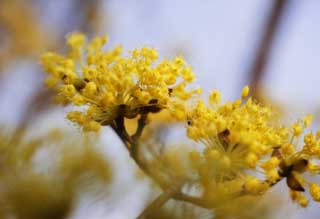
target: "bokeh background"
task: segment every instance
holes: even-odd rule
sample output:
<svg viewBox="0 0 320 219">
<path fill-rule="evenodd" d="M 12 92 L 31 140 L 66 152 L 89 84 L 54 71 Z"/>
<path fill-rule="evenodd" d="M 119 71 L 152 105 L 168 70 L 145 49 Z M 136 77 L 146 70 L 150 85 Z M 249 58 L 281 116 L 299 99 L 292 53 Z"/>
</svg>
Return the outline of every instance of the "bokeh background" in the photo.
<svg viewBox="0 0 320 219">
<path fill-rule="evenodd" d="M 42 86 L 43 75 L 39 62 L 39 56 L 43 51 L 50 50 L 63 51 L 65 35 L 76 30 L 86 32 L 89 36 L 107 34 L 110 38 L 110 46 L 120 44 L 127 50 L 138 47 L 151 46 L 159 50 L 161 57 L 170 57 L 182 54 L 194 70 L 197 76 L 196 84 L 202 86 L 207 93 L 213 89 L 218 89 L 222 92 L 224 100 L 236 98 L 244 85 L 251 84 L 253 95 L 276 105 L 289 120 L 310 113 L 315 115 L 316 127 L 319 123 L 320 111 L 320 1 L 316 0 L 301 1 L 297 0 L 245 0 L 241 1 L 231 0 L 205 0 L 201 1 L 189 0 L 60 0 L 0 0 L 0 123 L 9 128 L 18 126 L 25 121 L 32 121 L 32 126 L 36 133 L 41 132 L 57 126 L 69 129 L 76 129 L 65 118 L 64 110 L 49 107 L 50 95 Z M 140 212 L 148 198 L 147 181 L 137 181 L 135 174 L 127 170 L 134 167 L 120 141 L 109 130 L 102 137 L 107 146 L 105 150 L 117 169 L 116 179 L 111 190 L 112 201 L 108 199 L 86 196 L 82 200 L 73 218 L 132 218 Z M 279 186 L 275 192 L 281 194 L 285 207 L 274 208 L 276 218 L 316 218 L 320 211 L 319 205 L 315 203 L 303 210 L 290 201 L 285 188 Z"/>
</svg>

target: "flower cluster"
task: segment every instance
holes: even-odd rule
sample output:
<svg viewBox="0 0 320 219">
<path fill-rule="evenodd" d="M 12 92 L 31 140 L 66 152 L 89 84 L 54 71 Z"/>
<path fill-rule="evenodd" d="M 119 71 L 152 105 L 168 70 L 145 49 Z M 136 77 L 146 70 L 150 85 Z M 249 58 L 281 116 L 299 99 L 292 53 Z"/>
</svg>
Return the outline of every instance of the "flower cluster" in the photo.
<svg viewBox="0 0 320 219">
<path fill-rule="evenodd" d="M 206 193 L 211 194 L 212 185 L 215 189 L 220 186 L 226 188 L 226 183 L 232 183 L 231 189 L 224 193 L 232 195 L 241 193 L 255 195 L 263 194 L 267 189 L 285 177 L 293 199 L 297 201 L 303 206 L 307 205 L 307 200 L 301 192 L 305 191 L 306 186 L 310 188 L 310 193 L 315 201 L 319 201 L 320 195 L 320 187 L 316 184 L 308 182 L 301 174 L 307 171 L 314 173 L 319 172 L 319 166 L 309 161 L 314 158 L 319 159 L 319 136 L 309 133 L 304 136 L 304 145 L 302 149 L 298 151 L 299 147 L 298 143 L 304 129 L 310 125 L 312 118 L 311 116 L 307 116 L 291 126 L 287 127 L 281 124 L 276 120 L 277 116 L 273 113 L 272 109 L 255 102 L 251 97 L 245 100 L 249 92 L 249 88 L 245 87 L 242 92 L 242 97 L 231 103 L 220 104 L 220 93 L 216 90 L 211 93 L 209 99 L 209 107 L 200 100 L 194 110 L 189 113 L 187 131 L 188 137 L 197 142 L 203 143 L 205 147 L 202 151 L 193 151 L 189 156 L 198 170 L 201 181 L 205 188 L 210 190 Z"/>
<path fill-rule="evenodd" d="M 69 112 L 68 118 L 83 127 L 84 131 L 98 131 L 100 127 L 109 125 L 121 139 L 139 168 L 164 190 L 156 202 L 163 199 L 172 199 L 189 202 L 204 208 L 213 209 L 238 198 L 263 195 L 270 188 L 285 179 L 292 199 L 304 207 L 308 205 L 308 200 L 305 194 L 306 189 L 315 201 L 320 201 L 320 186 L 306 178 L 305 174 L 320 174 L 320 166 L 317 162 L 320 158 L 320 132 L 316 134 L 311 132 L 304 135 L 312 120 L 312 116 L 307 116 L 291 125 L 282 124 L 274 109 L 266 106 L 249 97 L 249 86 L 243 87 L 241 97 L 232 102 L 220 103 L 221 93 L 215 89 L 209 96 L 208 103 L 199 99 L 195 107 L 189 110 L 187 104 L 193 100 L 193 96 L 200 93 L 201 89 L 188 89 L 188 85 L 195 79 L 191 69 L 180 56 L 171 60 L 158 61 L 158 54 L 154 49 L 145 47 L 131 51 L 127 56 L 123 56 L 120 45 L 110 50 L 104 49 L 108 37 L 95 38 L 88 42 L 84 34 L 74 33 L 67 37 L 68 51 L 66 56 L 48 52 L 42 58 L 43 66 L 49 75 L 45 83 L 56 91 L 56 101 L 61 104 L 72 104 L 83 110 Z M 182 143 L 177 150 L 164 150 L 163 133 L 168 130 L 169 120 L 171 125 L 178 121 L 187 123 L 186 131 L 189 139 L 201 144 L 191 148 Z M 147 115 L 155 112 L 160 120 L 145 128 L 148 123 Z M 196 185 L 196 195 L 186 192 L 184 188 Z M 156 205 L 152 204 L 141 214 L 145 216 Z M 160 111 L 167 113 L 163 118 Z M 153 120 L 158 117 L 148 116 Z M 168 113 L 173 120 L 169 119 Z"/>
<path fill-rule="evenodd" d="M 110 125 L 117 117 L 134 118 L 138 115 L 157 112 L 163 109 L 169 109 L 172 115 L 179 119 L 183 119 L 186 111 L 184 106 L 183 101 L 190 99 L 193 94 L 201 92 L 199 89 L 187 90 L 186 86 L 194 80 L 194 75 L 191 69 L 181 57 L 174 58 L 172 61 L 166 60 L 156 63 L 158 56 L 157 51 L 151 48 L 134 49 L 128 56 L 122 56 L 122 49 L 119 45 L 113 49 L 105 51 L 103 47 L 107 41 L 107 37 L 95 38 L 88 42 L 83 34 L 77 33 L 72 33 L 67 39 L 69 50 L 66 56 L 50 52 L 43 55 L 42 60 L 43 65 L 49 76 L 46 81 L 47 86 L 56 88 L 57 94 L 56 99 L 59 103 L 66 104 L 72 103 L 77 106 L 87 105 L 86 111 L 73 111 L 68 114 L 68 118 L 82 126 L 87 131 L 98 131 L 101 125 Z"/>
<path fill-rule="evenodd" d="M 51 218 L 62 219 L 68 217 L 76 203 L 79 192 L 87 188 L 83 187 L 89 183 L 92 187 L 102 184 L 108 186 L 112 178 L 112 172 L 109 163 L 101 153 L 95 148 L 97 141 L 93 141 L 71 134 L 54 130 L 43 136 L 39 137 L 35 137 L 29 140 L 20 132 L 6 133 L 0 126 L 0 177 L 1 189 L 0 193 L 2 205 L 0 207 L 0 218 L 35 219 Z M 89 175 L 94 177 L 85 177 Z"/>
</svg>

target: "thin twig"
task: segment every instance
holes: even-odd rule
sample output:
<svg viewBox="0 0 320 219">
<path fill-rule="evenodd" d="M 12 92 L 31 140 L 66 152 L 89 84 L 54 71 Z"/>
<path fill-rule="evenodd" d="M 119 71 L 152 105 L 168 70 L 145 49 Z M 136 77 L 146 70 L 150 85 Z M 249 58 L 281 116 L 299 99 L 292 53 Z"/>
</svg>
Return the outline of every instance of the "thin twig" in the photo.
<svg viewBox="0 0 320 219">
<path fill-rule="evenodd" d="M 263 78 L 265 72 L 265 68 L 270 56 L 273 43 L 284 13 L 288 6 L 289 0 L 274 0 L 272 8 L 268 16 L 266 24 L 262 34 L 262 37 L 260 41 L 256 52 L 254 55 L 254 59 L 249 71 L 250 82 L 252 90 L 254 96 L 256 96 L 261 82 Z"/>
<path fill-rule="evenodd" d="M 133 143 L 131 149 L 131 156 L 136 158 L 137 159 L 138 159 L 137 155 L 138 151 L 139 142 L 138 142 L 147 123 L 147 118 L 148 114 L 146 113 L 142 114 L 141 113 L 140 117 L 138 121 L 138 125 L 136 131 L 131 137 Z"/>
<path fill-rule="evenodd" d="M 139 168 L 148 176 L 152 179 L 156 181 L 152 173 L 149 168 L 145 164 L 145 163 L 140 160 L 137 153 L 136 153 L 138 145 L 138 141 L 141 135 L 146 124 L 147 114 L 142 114 L 138 122 L 138 126 L 136 131 L 133 136 L 129 136 L 126 130 L 124 123 L 124 117 L 118 117 L 112 124 L 111 122 L 111 127 L 122 141 L 128 150 L 132 159 L 133 159 Z M 156 209 L 160 207 L 173 197 L 175 193 L 179 193 L 182 186 L 182 184 L 178 186 L 174 186 L 167 190 L 162 194 L 155 200 L 139 215 L 138 219 L 143 219 L 148 214 Z"/>
<path fill-rule="evenodd" d="M 128 142 L 128 144 L 132 145 L 133 142 L 130 135 L 128 133 L 125 127 L 124 121 L 124 117 L 120 116 L 118 117 L 117 117 L 115 121 L 117 126 L 117 129 L 120 134 L 124 140 Z"/>
<path fill-rule="evenodd" d="M 110 127 L 111 125 L 111 127 L 117 135 L 121 141 L 122 141 L 126 148 L 130 151 L 130 147 L 131 147 L 129 143 L 128 144 L 128 140 L 127 142 L 122 134 L 122 131 L 118 129 L 117 125 L 115 123 L 111 123 Z"/>
<path fill-rule="evenodd" d="M 125 127 L 124 122 L 124 118 L 121 116 L 119 116 L 112 124 L 111 122 L 111 127 L 118 136 L 122 141 L 128 150 L 132 159 L 133 159 L 138 166 L 144 173 L 152 178 L 153 178 L 151 173 L 147 167 L 145 165 L 139 158 L 137 153 L 136 152 L 138 146 L 136 145 L 139 143 L 133 141 L 131 136 L 128 133 Z"/>
<path fill-rule="evenodd" d="M 26 109 L 23 114 L 18 127 L 17 130 L 24 130 L 27 126 L 34 118 L 34 117 L 38 116 L 49 108 L 48 106 L 51 106 L 50 102 L 51 102 L 53 94 L 52 90 L 47 89 L 41 86 L 32 97 L 30 102 L 27 104 Z"/>
<path fill-rule="evenodd" d="M 145 114 L 141 114 L 141 115 L 138 121 L 138 126 L 136 131 L 135 134 L 132 135 L 132 140 L 135 142 L 139 139 L 142 133 L 144 128 L 147 123 L 146 120 L 147 122 L 147 118 L 148 114 L 146 112 Z"/>
</svg>

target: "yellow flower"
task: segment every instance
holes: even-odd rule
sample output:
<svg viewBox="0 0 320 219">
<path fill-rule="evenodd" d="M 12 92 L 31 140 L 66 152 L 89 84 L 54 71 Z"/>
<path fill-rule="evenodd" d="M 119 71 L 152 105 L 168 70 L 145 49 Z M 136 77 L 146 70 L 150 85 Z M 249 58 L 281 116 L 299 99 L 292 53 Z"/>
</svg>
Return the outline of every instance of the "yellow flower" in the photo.
<svg viewBox="0 0 320 219">
<path fill-rule="evenodd" d="M 249 91 L 249 86 L 245 86 L 242 91 L 241 98 L 243 99 L 247 97 L 249 93 L 250 89 Z"/>
<path fill-rule="evenodd" d="M 307 197 L 300 192 L 296 191 L 290 190 L 290 195 L 292 200 L 296 202 L 302 207 L 307 207 L 307 206 L 309 202 Z"/>
<path fill-rule="evenodd" d="M 294 136 L 300 136 L 303 130 L 303 129 L 300 123 L 298 122 L 296 123 L 292 126 Z"/>
<path fill-rule="evenodd" d="M 215 90 L 210 93 L 209 102 L 214 105 L 219 103 L 221 99 L 221 95 L 219 91 L 217 90 Z"/>
<path fill-rule="evenodd" d="M 305 127 L 309 127 L 313 119 L 313 115 L 309 115 L 305 116 L 302 120 L 303 122 Z"/>
<path fill-rule="evenodd" d="M 316 184 L 311 184 L 310 189 L 310 193 L 313 199 L 318 202 L 320 201 L 320 186 Z"/>
<path fill-rule="evenodd" d="M 229 103 L 217 105 L 220 95 L 218 91 L 214 91 L 209 98 L 211 105 L 207 106 L 200 100 L 197 105 L 188 115 L 189 124 L 187 128 L 188 137 L 194 140 L 203 142 L 209 151 L 216 151 L 222 155 L 215 159 L 216 163 L 222 163 L 227 164 L 221 170 L 221 165 L 216 165 L 218 171 L 220 168 L 220 174 L 227 175 L 237 175 L 242 173 L 243 169 L 255 169 L 259 161 L 266 156 L 271 154 L 274 148 L 288 141 L 288 129 L 283 128 L 280 124 L 273 123 L 273 115 L 272 110 L 257 103 L 250 98 L 243 104 L 240 98 L 232 104 Z M 279 165 L 279 161 L 275 158 L 271 158 L 270 162 L 264 165 L 267 171 L 275 168 Z M 243 90 L 242 99 L 246 96 L 249 88 L 245 87 Z"/>
<path fill-rule="evenodd" d="M 245 191 L 249 193 L 249 194 L 256 195 L 260 195 L 264 193 L 267 190 L 268 186 L 266 183 L 254 177 L 247 177 L 245 180 L 244 187 Z"/>
<path fill-rule="evenodd" d="M 146 47 L 139 49 L 135 49 L 127 56 L 123 56 L 121 46 L 104 52 L 103 47 L 107 40 L 106 37 L 97 37 L 87 43 L 86 37 L 80 33 L 72 33 L 67 38 L 67 43 L 69 50 L 66 56 L 48 52 L 42 56 L 42 63 L 46 72 L 48 72 L 49 76 L 45 83 L 50 87 L 57 88 L 57 101 L 63 104 L 73 104 L 77 106 L 83 105 L 88 107 L 95 106 L 95 111 L 89 115 L 84 113 L 87 123 L 79 122 L 77 123 L 83 126 L 86 124 L 85 130 L 90 131 L 99 129 L 97 123 L 109 126 L 116 117 L 132 118 L 136 117 L 140 114 L 155 113 L 163 109 L 167 109 L 175 117 L 180 120 L 185 118 L 185 101 L 202 91 L 198 89 L 190 90 L 186 89 L 187 85 L 194 80 L 194 75 L 191 67 L 186 64 L 182 57 L 177 57 L 171 61 L 167 60 L 161 61 L 155 64 L 158 57 L 157 51 L 151 48 Z"/>
<path fill-rule="evenodd" d="M 260 165 L 262 168 L 268 171 L 268 170 L 272 170 L 278 167 L 280 163 L 280 160 L 276 157 L 271 157 L 270 159 Z"/>
</svg>

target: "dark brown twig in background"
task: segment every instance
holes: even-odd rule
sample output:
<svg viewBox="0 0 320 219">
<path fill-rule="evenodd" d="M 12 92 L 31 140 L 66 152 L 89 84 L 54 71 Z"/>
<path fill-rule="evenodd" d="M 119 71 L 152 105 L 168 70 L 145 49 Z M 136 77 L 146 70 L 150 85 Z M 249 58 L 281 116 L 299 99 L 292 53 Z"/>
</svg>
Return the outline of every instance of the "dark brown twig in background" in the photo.
<svg viewBox="0 0 320 219">
<path fill-rule="evenodd" d="M 289 4 L 289 0 L 273 0 L 273 4 L 267 19 L 265 27 L 263 30 L 261 41 L 259 43 L 256 52 L 255 51 L 253 62 L 249 70 L 250 86 L 252 89 L 252 95 L 257 96 L 259 91 L 258 91 L 260 84 L 261 86 L 261 81 L 265 72 L 265 68 L 270 56 L 274 40 L 285 11 Z"/>
<path fill-rule="evenodd" d="M 49 108 L 48 106 L 51 105 L 53 95 L 52 91 L 43 87 L 40 87 L 34 95 L 35 96 L 32 96 L 30 101 L 26 107 L 26 109 L 23 114 L 19 125 L 18 129 L 23 129 L 30 123 L 32 119 L 40 114 Z"/>
</svg>

